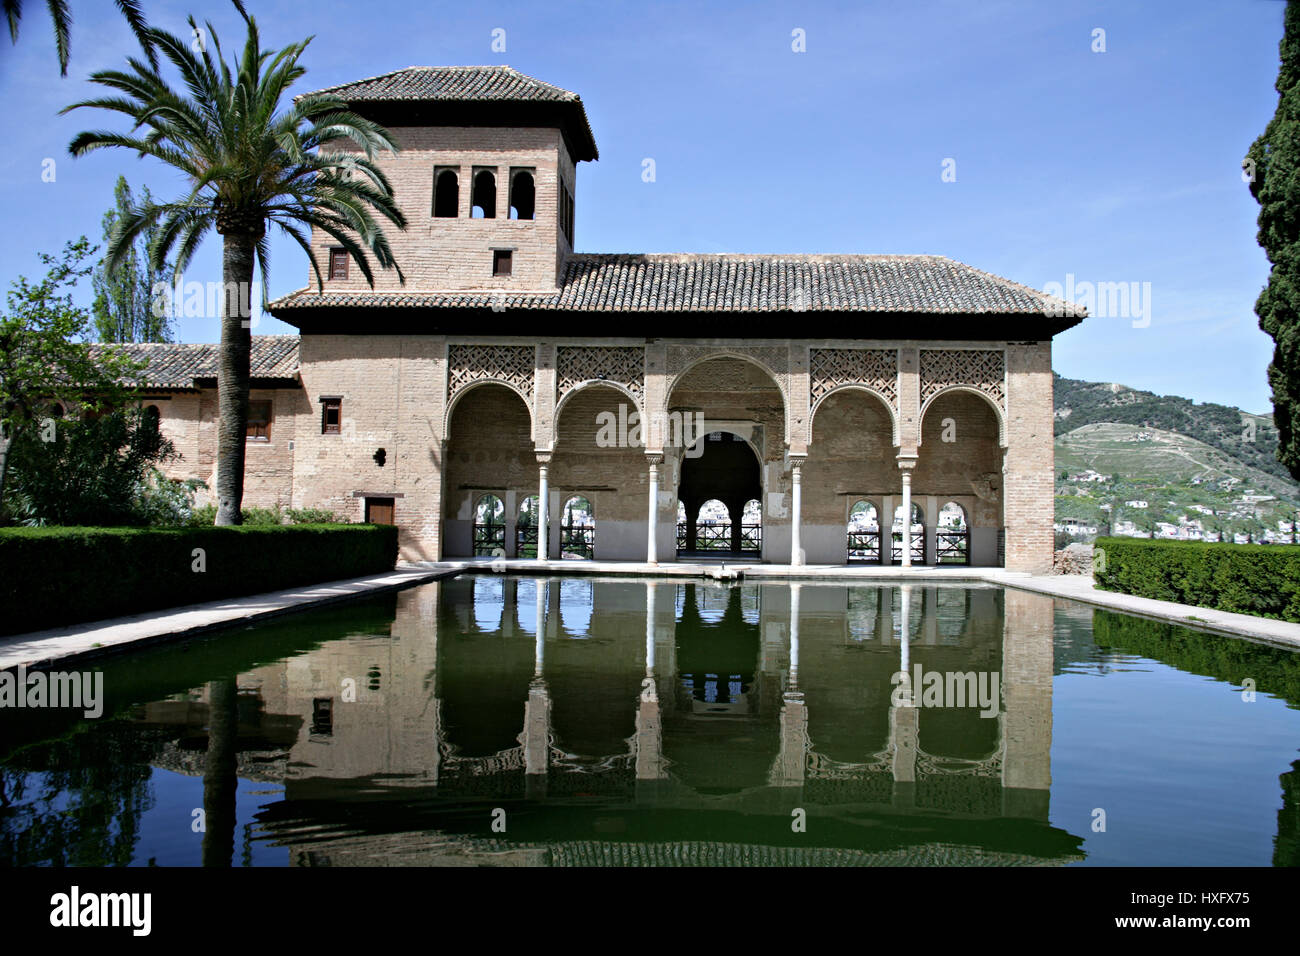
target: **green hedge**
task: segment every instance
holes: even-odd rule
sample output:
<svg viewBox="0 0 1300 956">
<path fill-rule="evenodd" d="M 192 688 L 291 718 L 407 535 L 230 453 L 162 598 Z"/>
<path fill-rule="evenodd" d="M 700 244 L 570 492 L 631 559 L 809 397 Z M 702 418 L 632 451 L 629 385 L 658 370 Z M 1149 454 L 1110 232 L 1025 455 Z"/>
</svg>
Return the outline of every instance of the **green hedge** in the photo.
<svg viewBox="0 0 1300 956">
<path fill-rule="evenodd" d="M 184 528 L 180 529 L 56 527 L 0 529 L 0 634 L 11 634 L 242 595 L 248 595 L 392 570 L 397 558 L 397 527 L 367 524 Z M 195 571 L 195 549 L 202 549 L 205 571 Z"/>
<path fill-rule="evenodd" d="M 1189 542 L 1109 537 L 1096 539 L 1095 548 L 1104 551 L 1104 571 L 1096 558 L 1095 582 L 1099 588 L 1134 595 L 1300 623 L 1300 546 Z"/>
</svg>

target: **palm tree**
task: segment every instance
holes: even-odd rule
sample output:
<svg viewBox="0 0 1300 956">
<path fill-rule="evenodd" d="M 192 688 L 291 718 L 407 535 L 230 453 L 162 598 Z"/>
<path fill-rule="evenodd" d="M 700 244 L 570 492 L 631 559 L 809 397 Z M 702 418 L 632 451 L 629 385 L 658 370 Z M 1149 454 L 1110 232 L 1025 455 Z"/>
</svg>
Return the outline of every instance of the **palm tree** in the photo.
<svg viewBox="0 0 1300 956">
<path fill-rule="evenodd" d="M 159 269 L 175 247 L 175 270 L 183 271 L 210 228 L 223 240 L 223 285 L 218 405 L 217 525 L 239 524 L 242 498 L 251 346 L 249 294 L 256 261 L 266 298 L 268 264 L 267 228 L 272 223 L 306 251 L 320 287 L 323 278 L 305 226 L 324 231 L 343 247 L 373 287 L 373 277 L 364 248 L 368 248 L 382 268 L 394 268 L 405 282 L 372 209 L 402 230 L 407 222 L 395 202 L 389 181 L 372 160 L 378 151 L 397 152 L 386 129 L 349 111 L 337 96 L 308 94 L 282 105 L 287 88 L 306 72 L 298 61 L 311 38 L 275 53 L 260 49 L 256 20 L 245 15 L 248 33 L 242 56 L 233 68 L 225 62 L 216 32 L 206 23 L 215 58 L 203 44 L 151 27 L 147 38 L 180 73 L 187 93 L 175 92 L 154 67 L 130 57 L 130 70 L 96 72 L 89 79 L 120 94 L 73 104 L 62 112 L 88 107 L 126 114 L 136 126 L 129 134 L 90 130 L 75 137 L 69 147 L 74 157 L 106 147 L 124 147 L 158 159 L 186 175 L 191 191 L 171 203 L 144 202 L 123 214 L 104 254 L 109 269 L 118 268 L 138 235 L 157 224 L 157 236 L 150 249 L 151 263 Z M 353 141 L 361 152 L 320 148 L 343 138 Z"/>
<path fill-rule="evenodd" d="M 62 75 L 66 77 L 70 48 L 71 12 L 67 0 L 46 0 L 46 7 L 54 26 L 56 48 Z M 115 0 L 115 4 L 126 20 L 133 33 L 143 48 L 152 66 L 157 66 L 156 54 L 147 41 L 148 26 L 141 11 L 138 0 Z M 12 42 L 16 44 L 24 0 L 0 0 L 0 7 L 8 24 Z M 234 0 L 237 7 L 242 11 L 242 0 Z"/>
</svg>

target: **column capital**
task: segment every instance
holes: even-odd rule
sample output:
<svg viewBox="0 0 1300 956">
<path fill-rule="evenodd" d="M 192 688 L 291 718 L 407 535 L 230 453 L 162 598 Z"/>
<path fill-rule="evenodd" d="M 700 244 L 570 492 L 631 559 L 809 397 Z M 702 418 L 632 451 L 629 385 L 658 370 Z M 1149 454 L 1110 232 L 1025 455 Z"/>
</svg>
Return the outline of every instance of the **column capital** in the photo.
<svg viewBox="0 0 1300 956">
<path fill-rule="evenodd" d="M 553 452 L 549 451 L 538 451 L 536 454 L 536 459 L 538 464 L 543 467 L 548 466 L 551 464 Z"/>
<path fill-rule="evenodd" d="M 648 453 L 645 455 L 648 466 L 655 467 L 662 465 L 664 460 L 664 455 L 660 453 Z"/>
<path fill-rule="evenodd" d="M 899 469 L 905 472 L 909 471 L 915 468 L 918 460 L 918 456 L 914 454 L 912 455 L 901 455 L 897 456 L 897 464 Z"/>
</svg>

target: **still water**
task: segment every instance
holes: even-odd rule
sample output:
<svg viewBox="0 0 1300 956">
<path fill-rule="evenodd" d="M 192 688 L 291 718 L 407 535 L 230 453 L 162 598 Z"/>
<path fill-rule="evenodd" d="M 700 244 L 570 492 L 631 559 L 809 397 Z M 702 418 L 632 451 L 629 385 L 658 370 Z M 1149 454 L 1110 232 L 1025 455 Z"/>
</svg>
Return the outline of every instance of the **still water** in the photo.
<svg viewBox="0 0 1300 956">
<path fill-rule="evenodd" d="M 95 721 L 66 710 L 0 710 L 0 862 L 10 865 L 1090 865 L 1297 865 L 1300 854 L 1300 655 L 1012 590 L 979 586 L 751 584 L 465 575 L 374 600 L 322 610 L 103 662 L 106 709 Z"/>
</svg>

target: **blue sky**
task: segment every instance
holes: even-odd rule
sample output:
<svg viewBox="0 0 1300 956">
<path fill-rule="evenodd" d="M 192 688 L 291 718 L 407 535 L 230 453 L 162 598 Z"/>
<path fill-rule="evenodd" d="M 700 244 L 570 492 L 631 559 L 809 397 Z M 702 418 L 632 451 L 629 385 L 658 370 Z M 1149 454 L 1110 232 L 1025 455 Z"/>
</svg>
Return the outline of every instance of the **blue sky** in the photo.
<svg viewBox="0 0 1300 956">
<path fill-rule="evenodd" d="M 314 32 L 301 92 L 410 65 L 501 63 L 582 94 L 602 157 L 580 167 L 575 210 L 579 252 L 917 253 L 942 254 L 1037 288 L 1068 281 L 1150 283 L 1150 322 L 1097 316 L 1056 339 L 1053 364 L 1061 374 L 1270 411 L 1265 370 L 1273 348 L 1252 311 L 1269 266 L 1255 239 L 1258 209 L 1241 178 L 1240 159 L 1273 114 L 1283 5 L 1279 0 L 1104 2 L 994 0 L 820 3 L 537 3 L 248 0 L 267 45 L 279 47 Z M 121 65 L 134 44 L 110 3 L 70 0 L 76 17 L 69 76 L 60 80 L 44 3 L 28 0 L 19 43 L 0 46 L 0 80 L 9 146 L 0 159 L 2 282 L 41 271 L 36 255 L 83 233 L 97 241 L 118 173 L 164 197 L 180 193 L 179 179 L 153 161 L 105 151 L 74 161 L 66 146 L 76 131 L 118 123 L 88 110 L 58 117 L 59 108 L 93 93 L 88 72 Z M 239 20 L 227 2 L 143 0 L 151 23 L 181 30 L 187 13 L 212 19 L 229 52 L 239 34 Z M 273 244 L 272 296 L 306 284 L 306 257 L 288 242 Z M 219 279 L 219 239 L 212 237 L 185 278 Z M 216 341 L 214 320 L 182 319 L 177 331 L 182 341 Z M 491 50 L 493 29 L 505 29 L 506 52 Z M 45 158 L 56 159 L 55 182 L 41 181 Z M 642 181 L 643 159 L 655 159 L 656 181 Z M 795 29 L 805 31 L 806 52 L 791 50 Z M 294 331 L 267 317 L 258 332 Z M 955 160 L 956 181 L 942 180 L 945 159 Z M 1097 28 L 1105 31 L 1105 53 L 1092 52 Z"/>
</svg>

